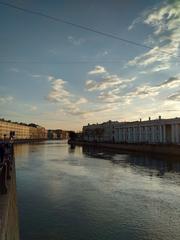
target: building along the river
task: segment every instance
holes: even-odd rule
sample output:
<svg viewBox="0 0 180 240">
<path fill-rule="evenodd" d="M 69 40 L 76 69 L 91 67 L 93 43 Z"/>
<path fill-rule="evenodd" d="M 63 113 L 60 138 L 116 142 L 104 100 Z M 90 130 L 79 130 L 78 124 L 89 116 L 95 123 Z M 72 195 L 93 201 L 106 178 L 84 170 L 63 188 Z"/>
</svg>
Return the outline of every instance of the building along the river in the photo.
<svg viewBox="0 0 180 240">
<path fill-rule="evenodd" d="M 6 139 L 10 139 L 8 138 L 12 137 L 15 139 L 46 139 L 47 137 L 47 130 L 43 127 L 39 126 L 35 124 L 28 124 L 13 122 L 2 119 L 0 119 L 0 138 L 1 140 Z"/>
<path fill-rule="evenodd" d="M 48 132 L 48 139 L 52 139 L 56 140 L 54 139 L 58 140 L 56 139 L 63 140 L 68 139 L 69 135 L 69 131 L 64 130 L 60 129 L 54 129 L 56 130 L 49 129 Z"/>
<path fill-rule="evenodd" d="M 160 117 L 157 119 L 152 120 L 142 121 L 140 118 L 140 121 L 128 122 L 124 122 L 110 121 L 100 124 L 89 124 L 83 127 L 83 137 L 85 141 L 94 142 L 92 141 L 99 142 L 104 142 L 127 143 L 138 143 L 161 144 L 180 144 L 180 118 L 167 119 L 163 119 Z"/>
<path fill-rule="evenodd" d="M 92 141 L 103 142 L 112 142 L 114 138 L 114 130 L 115 126 L 118 126 L 119 122 L 115 121 L 110 121 L 99 124 L 88 124 L 87 126 L 83 126 L 83 137 L 85 141 L 94 142 Z"/>
</svg>

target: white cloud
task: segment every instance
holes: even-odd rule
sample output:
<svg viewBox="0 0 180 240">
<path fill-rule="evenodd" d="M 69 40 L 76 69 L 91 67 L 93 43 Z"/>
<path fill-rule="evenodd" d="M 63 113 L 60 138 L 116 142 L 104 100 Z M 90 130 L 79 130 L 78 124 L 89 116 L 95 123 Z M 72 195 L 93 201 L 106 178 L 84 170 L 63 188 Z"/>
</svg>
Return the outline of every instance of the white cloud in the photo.
<svg viewBox="0 0 180 240">
<path fill-rule="evenodd" d="M 100 113 L 100 114 L 104 112 L 107 112 L 113 109 L 111 107 L 111 109 L 106 106 L 99 107 L 95 106 L 97 107 L 90 108 L 87 110 L 81 110 L 78 108 L 69 108 L 67 111 L 67 113 L 72 115 L 79 116 L 79 115 L 83 117 L 83 118 L 91 116 L 95 116 L 93 115 L 96 114 Z"/>
<path fill-rule="evenodd" d="M 11 103 L 14 99 L 14 97 L 10 96 L 0 96 L 0 103 L 4 104 L 9 103 Z"/>
<path fill-rule="evenodd" d="M 127 95 L 132 98 L 137 97 L 142 98 L 140 99 L 147 98 L 152 97 L 152 98 L 158 95 L 164 90 L 169 90 L 174 88 L 178 88 L 180 85 L 180 76 L 174 76 L 176 77 L 171 77 L 167 80 L 157 85 L 153 86 L 147 85 L 143 85 L 138 87 L 134 90 L 128 93 Z"/>
<path fill-rule="evenodd" d="M 167 100 L 174 101 L 180 101 L 180 91 L 177 92 L 172 94 L 168 96 Z"/>
<path fill-rule="evenodd" d="M 51 50 L 50 48 L 48 52 L 53 55 L 55 55 L 55 56 L 59 54 L 59 53 L 58 49 L 52 48 Z"/>
<path fill-rule="evenodd" d="M 106 73 L 107 72 L 105 68 L 102 66 L 95 66 L 95 68 L 87 73 L 90 75 L 92 75 Z"/>
<path fill-rule="evenodd" d="M 151 71 L 154 72 L 158 72 L 169 69 L 170 68 L 170 64 L 168 63 L 162 63 L 158 65 L 154 67 L 153 67 Z"/>
<path fill-rule="evenodd" d="M 176 2 L 164 5 L 161 7 L 153 11 L 149 14 L 147 16 L 144 21 L 146 24 L 154 26 L 156 30 L 155 33 L 157 35 L 165 31 L 167 30 L 165 29 L 171 30 L 176 28 L 180 23 L 180 18 L 179 20 L 180 12 L 180 5 L 177 0 Z"/>
<path fill-rule="evenodd" d="M 144 86 L 140 86 L 135 89 L 135 90 L 128 93 L 128 96 L 132 98 L 137 97 L 142 98 L 140 99 L 146 98 L 157 96 L 159 93 L 159 87 L 155 86 L 143 85 Z"/>
<path fill-rule="evenodd" d="M 15 68 L 10 68 L 11 73 L 12 72 L 19 73 L 20 72 L 19 69 Z"/>
<path fill-rule="evenodd" d="M 53 79 L 54 80 L 56 79 L 52 76 L 48 76 L 48 80 L 50 83 Z"/>
<path fill-rule="evenodd" d="M 157 7 L 147 11 L 143 12 L 141 16 L 134 20 L 129 29 L 129 30 L 133 28 L 137 23 L 143 23 L 153 28 L 154 32 L 148 37 L 148 41 L 150 41 L 155 46 L 151 50 L 134 58 L 133 60 L 129 61 L 129 65 L 134 66 L 142 67 L 146 67 L 151 66 L 152 68 L 151 72 L 156 72 L 169 69 L 171 66 L 173 59 L 178 56 L 180 45 L 180 27 L 179 29 L 180 23 L 180 2 L 176 1 L 177 2 L 166 4 L 162 4 Z"/>
<path fill-rule="evenodd" d="M 84 104 L 88 102 L 86 98 L 82 97 L 76 102 L 77 105 Z"/>
<path fill-rule="evenodd" d="M 77 96 L 76 96 L 66 89 L 67 82 L 62 79 L 56 79 L 56 78 L 52 76 L 48 76 L 50 77 L 48 78 L 51 83 L 51 90 L 48 95 L 47 98 L 48 101 L 58 104 L 64 114 L 76 115 L 80 115 L 84 113 L 83 112 L 81 109 L 82 105 L 86 103 L 88 103 L 88 101 L 85 97 Z"/>
<path fill-rule="evenodd" d="M 49 97 L 47 97 L 49 101 L 54 102 L 61 102 L 66 103 L 68 102 L 68 98 L 71 96 L 70 92 L 65 89 L 65 87 L 66 81 L 65 81 L 61 79 L 56 79 L 52 80 L 53 78 L 53 77 L 49 77 L 49 80 L 53 81 L 51 83 L 51 91 L 48 96 Z"/>
<path fill-rule="evenodd" d="M 125 91 L 124 89 L 132 86 L 132 82 L 136 79 L 135 77 L 129 78 L 123 78 L 115 74 L 109 74 L 106 70 L 106 74 L 104 76 L 100 76 L 97 80 L 97 76 L 95 80 L 87 80 L 85 85 L 87 90 L 90 92 L 94 92 L 95 91 L 97 95 L 96 103 L 101 106 L 106 106 L 106 110 L 109 111 L 114 111 L 118 110 L 119 107 L 123 105 L 130 104 L 131 100 L 131 97 L 127 95 L 126 96 L 121 92 Z M 104 69 L 103 67 L 100 68 Z M 94 69 L 93 72 L 94 74 Z"/>
<path fill-rule="evenodd" d="M 35 78 L 39 78 L 43 76 L 38 74 L 37 74 L 33 74 L 32 77 Z"/>
<path fill-rule="evenodd" d="M 175 88 L 180 86 L 180 76 L 174 76 L 176 77 L 171 77 L 167 80 L 157 86 L 158 87 L 174 88 Z"/>
<path fill-rule="evenodd" d="M 86 89 L 89 91 L 100 91 L 111 88 L 118 86 L 124 87 L 127 83 L 131 82 L 135 79 L 134 78 L 128 79 L 124 79 L 120 77 L 117 75 L 107 75 L 107 76 L 102 78 L 98 81 L 94 80 L 87 80 L 86 83 Z"/>
<path fill-rule="evenodd" d="M 124 95 L 121 93 L 120 89 L 113 89 L 115 90 L 111 90 L 107 92 L 101 92 L 99 96 L 98 95 L 98 99 L 104 103 L 113 104 L 114 104 L 113 106 L 115 107 L 119 106 L 123 104 L 130 104 L 132 99 L 129 95 Z M 111 105 L 110 108 L 112 107 Z M 111 110 L 113 110 L 112 108 Z"/>
<path fill-rule="evenodd" d="M 145 104 L 148 102 L 152 104 L 152 100 L 154 103 L 157 99 L 159 103 L 159 105 L 163 98 L 164 99 L 163 95 L 159 95 L 161 94 L 171 90 L 171 89 L 175 89 L 179 87 L 180 85 L 180 80 L 179 76 L 174 76 L 176 77 L 171 77 L 167 80 L 164 81 L 159 84 L 153 86 L 151 85 L 146 84 L 146 85 L 143 84 L 131 90 L 126 89 L 125 93 L 121 87 L 117 87 L 114 89 L 109 90 L 100 92 L 98 99 L 101 103 L 107 104 L 111 104 L 118 109 L 124 106 L 131 104 L 135 107 L 138 100 L 144 100 L 143 104 Z M 180 99 L 180 95 L 178 91 L 177 93 L 169 96 L 167 100 L 174 100 L 178 101 Z"/>
<path fill-rule="evenodd" d="M 34 106 L 30 106 L 30 111 L 37 111 L 38 107 L 37 109 L 37 106 L 33 105 Z"/>
<path fill-rule="evenodd" d="M 107 103 L 109 103 L 104 101 L 104 102 L 100 99 L 99 98 L 100 102 L 95 101 L 93 104 L 87 100 L 87 98 L 80 96 L 75 95 L 69 91 L 67 89 L 67 82 L 62 79 L 57 79 L 52 76 L 49 78 L 51 79 L 50 84 L 51 82 L 51 89 L 47 97 L 47 100 L 53 103 L 56 103 L 58 108 L 59 108 L 64 115 L 82 116 L 83 118 L 89 116 L 93 115 L 95 113 L 100 113 L 112 110 Z M 117 88 L 116 90 L 111 90 L 114 94 L 117 90 Z"/>
<path fill-rule="evenodd" d="M 177 56 L 178 49 L 179 47 L 179 43 L 175 43 L 177 44 L 171 42 L 171 43 L 165 45 L 161 47 L 157 46 L 156 46 L 152 49 L 146 53 L 136 57 L 132 60 L 129 61 L 129 65 L 134 66 L 132 65 L 146 67 L 153 64 L 160 64 L 159 68 L 159 72 L 160 70 L 169 69 L 171 65 L 170 62 L 171 58 Z M 155 69 L 157 69 L 156 67 Z"/>
<path fill-rule="evenodd" d="M 129 31 L 133 29 L 137 23 L 138 24 L 140 21 L 141 23 L 142 17 L 141 16 L 139 17 L 134 20 L 133 21 L 129 27 L 128 28 Z"/>
<path fill-rule="evenodd" d="M 96 55 L 97 58 L 105 57 L 111 53 L 111 50 L 107 49 L 109 50 L 102 50 L 104 51 L 100 50 Z"/>
<path fill-rule="evenodd" d="M 85 41 L 85 39 L 83 38 L 76 38 L 72 36 L 68 36 L 68 38 L 67 38 L 70 43 L 76 46 L 78 46 L 84 43 Z"/>
<path fill-rule="evenodd" d="M 109 53 L 106 49 L 102 54 L 102 56 L 105 56 L 109 54 Z"/>
<path fill-rule="evenodd" d="M 99 96 L 97 97 L 103 102 L 108 103 L 112 103 L 119 102 L 121 98 L 122 97 L 118 94 L 116 94 L 112 91 L 107 91 L 109 92 L 101 92 Z"/>
</svg>

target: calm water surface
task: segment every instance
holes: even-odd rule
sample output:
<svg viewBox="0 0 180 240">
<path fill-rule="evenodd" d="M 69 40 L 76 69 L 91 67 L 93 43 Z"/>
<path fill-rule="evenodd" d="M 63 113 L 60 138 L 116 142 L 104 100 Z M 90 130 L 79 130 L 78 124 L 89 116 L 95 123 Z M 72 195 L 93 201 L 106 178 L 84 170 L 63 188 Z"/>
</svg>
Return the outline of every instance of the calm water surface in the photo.
<svg viewBox="0 0 180 240">
<path fill-rule="evenodd" d="M 75 149 L 71 149 L 66 143 L 60 142 L 53 141 L 42 143 L 29 145 L 27 144 L 15 146 L 19 213 L 20 217 L 21 240 L 115 240 L 180 240 L 180 161 L 171 157 L 164 157 L 152 156 L 128 153 L 114 153 L 100 149 L 76 147 Z"/>
</svg>

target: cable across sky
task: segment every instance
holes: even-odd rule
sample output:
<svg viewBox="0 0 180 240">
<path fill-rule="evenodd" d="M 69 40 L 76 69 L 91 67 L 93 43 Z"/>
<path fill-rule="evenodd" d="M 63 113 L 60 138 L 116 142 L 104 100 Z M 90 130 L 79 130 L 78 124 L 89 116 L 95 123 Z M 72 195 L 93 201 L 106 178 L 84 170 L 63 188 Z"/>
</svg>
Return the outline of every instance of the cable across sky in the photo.
<svg viewBox="0 0 180 240">
<path fill-rule="evenodd" d="M 112 39 L 118 40 L 125 43 L 133 45 L 139 47 L 145 48 L 151 50 L 155 48 L 144 44 L 143 44 L 130 40 L 126 39 L 116 35 L 106 32 L 101 31 L 97 29 L 92 28 L 88 26 L 83 25 L 71 22 L 58 17 L 52 16 L 39 11 L 36 11 L 25 8 L 20 7 L 13 4 L 2 2 L 4 1 L 0 1 L 0 5 L 1 5 L 12 8 L 31 14 L 39 16 L 44 18 L 49 19 L 53 21 L 60 22 L 64 24 L 70 25 L 77 28 L 87 31 L 95 33 Z M 158 49 L 159 52 L 172 56 L 173 54 L 170 53 L 165 51 L 161 50 Z M 178 55 L 173 57 L 179 57 L 180 59 L 180 56 Z"/>
</svg>

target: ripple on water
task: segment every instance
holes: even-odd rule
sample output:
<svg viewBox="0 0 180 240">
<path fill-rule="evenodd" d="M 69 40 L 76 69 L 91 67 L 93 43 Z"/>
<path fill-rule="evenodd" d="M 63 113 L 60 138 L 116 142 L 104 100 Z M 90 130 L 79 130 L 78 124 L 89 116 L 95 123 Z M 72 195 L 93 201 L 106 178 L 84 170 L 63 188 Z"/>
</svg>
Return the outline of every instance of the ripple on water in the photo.
<svg viewBox="0 0 180 240">
<path fill-rule="evenodd" d="M 57 240 L 62 239 L 81 240 L 117 240 L 121 239 L 126 240 L 180 240 L 180 207 L 179 203 L 180 195 L 180 162 L 175 159 L 159 156 L 135 154 L 125 152 L 119 153 L 112 152 L 102 149 L 96 149 L 89 147 L 70 149 L 65 143 L 57 142 L 48 142 L 44 144 L 22 145 L 17 145 L 15 150 L 16 156 L 18 197 L 20 214 L 21 238 L 28 240 L 32 239 L 43 240 L 50 239 Z"/>
</svg>

